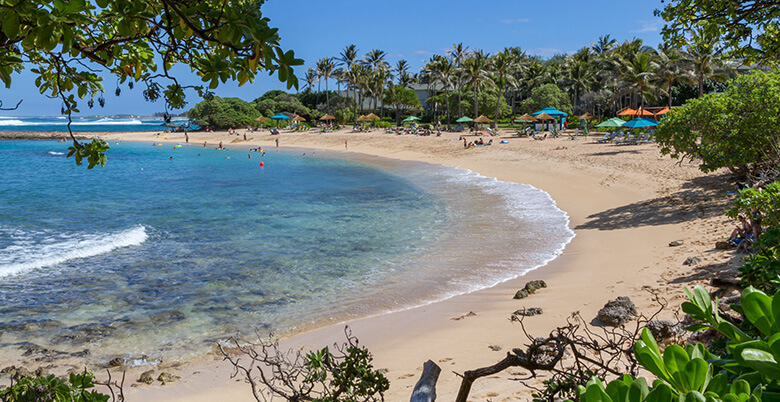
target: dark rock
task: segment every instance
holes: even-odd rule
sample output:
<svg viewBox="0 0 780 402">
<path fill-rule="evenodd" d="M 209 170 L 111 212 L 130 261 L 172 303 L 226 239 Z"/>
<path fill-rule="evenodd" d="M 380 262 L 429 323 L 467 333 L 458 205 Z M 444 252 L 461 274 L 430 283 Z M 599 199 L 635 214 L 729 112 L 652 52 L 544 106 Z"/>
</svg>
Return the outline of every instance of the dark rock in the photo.
<svg viewBox="0 0 780 402">
<path fill-rule="evenodd" d="M 513 313 L 513 315 L 526 316 L 542 315 L 542 309 L 538 307 L 533 307 L 531 308 L 525 308 L 517 310 Z"/>
<path fill-rule="evenodd" d="M 500 346 L 494 345 L 490 345 L 487 347 L 493 351 L 498 351 L 502 350 L 502 347 Z"/>
<path fill-rule="evenodd" d="M 634 304 L 629 297 L 621 296 L 614 300 L 610 300 L 602 309 L 600 309 L 597 316 L 598 320 L 605 324 L 617 327 L 633 319 L 637 314 Z"/>
<path fill-rule="evenodd" d="M 137 381 L 138 382 L 144 383 L 149 385 L 153 384 L 154 380 L 152 376 L 153 372 L 153 370 L 149 370 L 142 373 Z"/>
<path fill-rule="evenodd" d="M 0 370 L 0 375 L 11 375 L 11 374 L 16 372 L 16 367 L 12 365 L 4 368 Z"/>
<path fill-rule="evenodd" d="M 15 379 L 26 377 L 30 377 L 33 375 L 32 374 L 27 368 L 23 367 L 18 367 L 20 368 L 16 368 L 15 373 L 11 373 L 11 377 Z"/>
<path fill-rule="evenodd" d="M 182 377 L 176 376 L 166 372 L 162 372 L 158 377 L 157 380 L 161 382 L 161 386 L 167 384 L 165 383 L 174 382 Z"/>
<path fill-rule="evenodd" d="M 680 246 L 685 243 L 681 240 L 677 240 L 669 243 L 670 248 L 671 247 L 675 247 Z"/>
<path fill-rule="evenodd" d="M 728 243 L 730 242 L 725 241 L 719 241 L 715 243 L 715 248 L 721 250 L 729 250 L 735 247 Z"/>
<path fill-rule="evenodd" d="M 514 296 L 514 299 L 521 299 L 525 298 L 529 296 L 529 292 L 525 289 L 520 289 L 522 290 L 518 290 Z"/>
<path fill-rule="evenodd" d="M 108 367 L 119 367 L 124 365 L 125 364 L 125 360 L 124 359 L 120 357 L 116 357 L 107 362 L 105 366 Z"/>
<path fill-rule="evenodd" d="M 20 343 L 20 349 L 25 351 L 21 356 L 30 357 L 35 356 L 34 360 L 37 361 L 49 362 L 66 357 L 69 354 L 66 352 L 48 349 L 38 345 L 26 342 Z"/>
<path fill-rule="evenodd" d="M 728 311 L 732 309 L 731 305 L 741 305 L 741 294 L 737 293 L 737 294 L 719 300 L 719 305 L 720 309 L 724 311 Z"/>
<path fill-rule="evenodd" d="M 694 257 L 688 257 L 683 264 L 683 265 L 690 266 L 695 266 L 701 263 L 701 258 L 696 256 L 692 256 Z"/>
<path fill-rule="evenodd" d="M 682 328 L 680 324 L 669 320 L 654 320 L 649 322 L 648 322 L 646 326 L 653 335 L 656 340 L 664 340 L 678 337 L 682 332 Z"/>
<path fill-rule="evenodd" d="M 34 375 L 37 377 L 45 377 L 50 375 L 51 374 L 47 367 L 39 367 L 34 371 Z"/>
<path fill-rule="evenodd" d="M 83 349 L 85 350 L 70 353 L 70 356 L 75 357 L 84 357 L 90 355 L 91 353 L 89 349 Z"/>
<path fill-rule="evenodd" d="M 534 293 L 536 290 L 547 287 L 545 281 L 541 280 L 534 280 L 526 283 L 524 289 L 528 291 L 528 293 Z"/>
<path fill-rule="evenodd" d="M 102 323 L 89 323 L 70 327 L 67 329 L 69 333 L 59 336 L 54 339 L 54 343 L 60 343 L 69 342 L 73 344 L 81 344 L 88 343 L 111 336 L 114 332 L 117 329 L 111 325 Z"/>
</svg>

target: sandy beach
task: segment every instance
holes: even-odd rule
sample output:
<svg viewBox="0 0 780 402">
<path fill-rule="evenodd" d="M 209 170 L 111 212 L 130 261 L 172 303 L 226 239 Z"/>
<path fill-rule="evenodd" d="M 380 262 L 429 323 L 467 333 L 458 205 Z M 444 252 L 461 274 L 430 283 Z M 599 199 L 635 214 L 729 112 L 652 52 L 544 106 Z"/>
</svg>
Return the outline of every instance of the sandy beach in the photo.
<svg viewBox="0 0 780 402">
<path fill-rule="evenodd" d="M 694 164 L 679 164 L 661 155 L 655 144 L 621 146 L 595 143 L 601 135 L 571 139 L 567 136 L 542 141 L 510 137 L 494 138 L 493 145 L 465 149 L 458 133 L 445 133 L 440 137 L 387 134 L 383 132 L 287 133 L 272 137 L 267 131 L 246 133 L 240 129 L 237 136 L 225 132 L 189 133 L 189 143 L 200 147 L 205 141 L 212 147 L 221 142 L 233 152 L 254 147 L 273 149 L 278 138 L 279 146 L 356 153 L 463 168 L 503 181 L 527 183 L 547 192 L 570 217 L 570 228 L 577 234 L 561 255 L 547 265 L 528 274 L 487 289 L 408 310 L 347 322 L 356 337 L 373 352 L 375 367 L 386 369 L 391 385 L 386 401 L 407 401 L 427 359 L 433 360 L 443 368 L 437 387 L 438 400 L 453 400 L 461 380 L 455 373 L 495 364 L 510 350 L 528 343 L 517 324 L 510 323 L 511 312 L 524 307 L 541 307 L 545 313 L 525 319 L 526 330 L 534 336 L 545 336 L 554 328 L 564 324 L 572 312 L 579 311 L 588 322 L 608 300 L 628 295 L 641 313 L 649 315 L 659 309 L 650 292 L 663 296 L 670 305 L 661 315 L 671 319 L 684 298 L 683 287 L 709 283 L 710 278 L 732 269 L 740 257 L 731 251 L 714 250 L 714 243 L 730 234 L 732 223 L 722 215 L 732 197 L 725 192 L 735 189 L 725 172 L 703 175 Z M 230 377 L 231 367 L 215 355 L 214 361 L 165 369 L 183 378 L 168 385 L 125 386 L 126 399 L 132 401 L 254 401 L 249 385 Z M 530 400 L 530 388 L 513 379 L 527 375 L 522 369 L 511 369 L 476 382 L 472 388 L 470 401 Z M 283 341 L 285 348 L 316 348 L 344 341 L 344 323 L 306 331 Z M 164 137 L 150 133 L 102 133 L 106 140 L 185 143 L 184 133 L 171 133 Z M 528 280 L 543 279 L 549 286 L 520 301 L 511 298 Z M 697 266 L 686 266 L 682 263 L 692 255 L 702 259 Z M 128 382 L 136 380 L 138 373 L 128 372 Z M 682 240 L 680 247 L 670 247 L 669 242 Z M 539 386 L 539 379 L 527 383 Z"/>
</svg>

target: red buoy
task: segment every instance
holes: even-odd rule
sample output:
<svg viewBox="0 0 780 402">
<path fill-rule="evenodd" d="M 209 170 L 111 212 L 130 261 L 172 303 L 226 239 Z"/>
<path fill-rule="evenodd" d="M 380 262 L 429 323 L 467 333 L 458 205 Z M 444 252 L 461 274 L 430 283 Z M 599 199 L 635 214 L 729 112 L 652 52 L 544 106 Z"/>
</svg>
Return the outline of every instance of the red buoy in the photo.
<svg viewBox="0 0 780 402">
<path fill-rule="evenodd" d="M 264 166 L 264 162 L 260 162 L 260 166 L 263 167 Z"/>
</svg>

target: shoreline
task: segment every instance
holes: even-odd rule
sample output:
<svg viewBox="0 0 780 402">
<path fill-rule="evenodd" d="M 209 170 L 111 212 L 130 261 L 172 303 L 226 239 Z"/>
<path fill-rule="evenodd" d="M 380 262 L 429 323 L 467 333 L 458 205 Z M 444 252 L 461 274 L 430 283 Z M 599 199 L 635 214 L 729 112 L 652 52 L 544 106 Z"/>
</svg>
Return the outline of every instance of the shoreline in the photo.
<svg viewBox="0 0 780 402">
<path fill-rule="evenodd" d="M 397 136 L 381 133 L 283 133 L 278 137 L 282 147 L 342 151 L 347 140 L 347 151 L 402 160 L 411 160 L 463 168 L 498 180 L 529 184 L 546 192 L 569 217 L 569 226 L 577 235 L 556 259 L 524 275 L 489 288 L 407 310 L 350 321 L 353 332 L 374 355 L 374 367 L 387 368 L 391 387 L 385 398 L 398 401 L 409 397 L 425 360 L 430 359 L 443 366 L 436 393 L 443 399 L 452 398 L 457 391 L 459 379 L 454 373 L 494 364 L 506 353 L 490 351 L 488 345 L 500 345 L 505 351 L 525 343 L 518 326 L 508 322 L 509 314 L 520 307 L 542 307 L 545 314 L 525 319 L 530 334 L 541 336 L 563 323 L 571 312 L 578 309 L 588 321 L 602 305 L 618 296 L 630 296 L 641 313 L 654 312 L 646 286 L 666 296 L 672 310 L 681 302 L 683 286 L 706 282 L 706 278 L 692 277 L 681 263 L 688 255 L 701 254 L 705 265 L 723 269 L 724 254 L 708 253 L 714 241 L 702 241 L 700 230 L 707 231 L 706 235 L 727 234 L 717 201 L 685 198 L 685 182 L 705 176 L 692 166 L 676 167 L 671 160 L 659 158 L 657 146 L 645 145 L 628 148 L 593 143 L 591 139 L 530 141 L 524 138 L 507 138 L 510 144 L 464 150 L 455 133 L 444 133 L 442 137 Z M 230 367 L 216 360 L 179 369 L 182 381 L 162 387 L 156 385 L 125 389 L 128 400 L 212 400 L 229 395 L 230 400 L 253 400 L 249 386 L 230 379 Z M 474 400 L 493 398 L 524 399 L 530 391 L 509 379 L 518 370 L 509 370 L 494 377 L 475 382 L 471 395 Z M 342 324 L 335 324 L 297 334 L 283 342 L 288 347 L 319 347 L 344 340 Z M 248 141 L 223 133 L 190 133 L 191 143 L 224 141 L 229 145 L 273 147 L 276 136 L 250 132 Z M 183 133 L 173 133 L 162 139 L 151 133 L 101 133 L 103 139 L 184 143 Z M 544 279 L 549 286 L 525 300 L 512 300 L 512 296 L 527 280 Z M 651 214 L 669 200 L 683 202 L 661 209 L 660 218 Z M 669 248 L 669 241 L 685 239 L 683 247 Z M 129 383 L 138 377 L 128 372 Z M 456 320 L 472 311 L 477 314 Z M 674 208 L 686 211 L 676 215 Z"/>
</svg>

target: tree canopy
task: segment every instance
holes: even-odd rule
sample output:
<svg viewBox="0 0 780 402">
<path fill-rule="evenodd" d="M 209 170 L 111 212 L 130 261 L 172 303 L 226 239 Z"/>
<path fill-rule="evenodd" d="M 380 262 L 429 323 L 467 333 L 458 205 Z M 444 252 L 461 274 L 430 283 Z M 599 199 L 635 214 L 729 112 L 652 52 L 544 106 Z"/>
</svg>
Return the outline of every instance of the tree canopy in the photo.
<svg viewBox="0 0 780 402">
<path fill-rule="evenodd" d="M 665 39 L 674 44 L 682 44 L 685 40 L 685 35 L 695 29 L 702 29 L 709 32 L 722 34 L 725 46 L 732 49 L 735 56 L 744 57 L 751 61 L 767 61 L 776 63 L 780 45 L 780 1 L 770 0 L 743 1 L 739 0 L 670 0 L 663 10 L 657 10 L 656 15 L 662 16 L 667 23 L 662 31 Z"/>
<path fill-rule="evenodd" d="M 233 128 L 247 125 L 252 123 L 259 113 L 251 104 L 238 98 L 223 98 L 215 96 L 211 98 L 200 102 L 190 110 L 189 114 L 190 118 L 195 119 L 198 124 L 202 126 L 210 126 L 218 128 Z"/>
<path fill-rule="evenodd" d="M 554 84 L 545 84 L 532 89 L 530 98 L 524 100 L 521 104 L 521 110 L 528 113 L 532 113 L 547 107 L 553 107 L 561 111 L 572 114 L 572 106 L 568 95 Z"/>
<path fill-rule="evenodd" d="M 701 171 L 709 172 L 725 166 L 738 175 L 749 175 L 756 178 L 763 170 L 777 165 L 780 160 L 778 153 L 780 136 L 776 128 L 780 126 L 780 71 L 766 72 L 755 71 L 750 74 L 738 77 L 731 82 L 725 92 L 707 94 L 700 98 L 690 100 L 683 106 L 668 113 L 658 126 L 655 136 L 663 154 L 668 154 L 675 158 L 699 159 Z"/>
<path fill-rule="evenodd" d="M 259 72 L 274 74 L 290 88 L 299 86 L 292 67 L 303 64 L 291 51 L 284 51 L 279 44 L 280 36 L 261 12 L 262 0 L 201 0 L 93 0 L 0 0 L 0 79 L 6 87 L 11 87 L 14 75 L 29 66 L 32 73 L 36 75 L 35 84 L 43 95 L 63 100 L 63 113 L 79 112 L 79 99 L 99 97 L 100 104 L 104 103 L 101 71 L 115 75 L 119 84 L 142 83 L 144 98 L 152 102 L 163 97 L 167 108 L 181 108 L 186 104 L 185 90 L 189 88 L 208 98 L 210 91 L 229 80 L 244 83 L 253 81 Z M 185 86 L 170 72 L 177 63 L 188 66 L 202 79 L 203 85 Z M 74 138 L 73 152 L 85 157 L 103 154 L 87 145 L 79 144 Z"/>
</svg>

